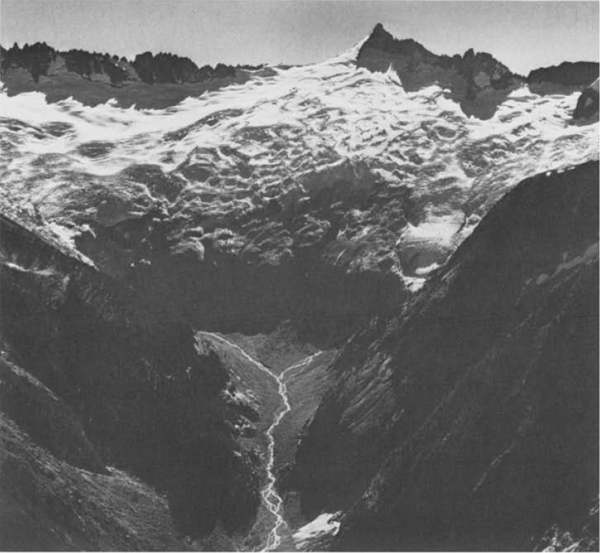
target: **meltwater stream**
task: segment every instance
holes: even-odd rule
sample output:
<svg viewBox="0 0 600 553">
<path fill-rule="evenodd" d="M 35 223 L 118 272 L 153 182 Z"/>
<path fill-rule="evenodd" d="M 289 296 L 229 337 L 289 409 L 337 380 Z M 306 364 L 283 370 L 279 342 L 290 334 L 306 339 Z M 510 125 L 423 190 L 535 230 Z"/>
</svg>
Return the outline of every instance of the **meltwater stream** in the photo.
<svg viewBox="0 0 600 553">
<path fill-rule="evenodd" d="M 292 371 L 308 364 L 322 352 L 318 352 L 289 367 L 277 376 L 261 363 L 250 356 L 240 347 L 220 335 L 209 333 L 205 333 L 213 338 L 237 350 L 243 357 L 254 365 L 260 370 L 268 374 L 277 381 L 278 393 L 282 399 L 283 409 L 278 412 L 266 433 L 268 440 L 267 483 L 261 494 L 265 505 L 275 518 L 275 523 L 268 536 L 263 551 L 275 551 L 281 543 L 282 537 L 279 532 L 282 527 L 286 525 L 282 512 L 283 500 L 276 490 L 276 477 L 274 471 L 275 443 L 274 434 L 275 430 L 287 413 L 291 412 L 291 407 L 287 393 L 286 377 Z"/>
</svg>

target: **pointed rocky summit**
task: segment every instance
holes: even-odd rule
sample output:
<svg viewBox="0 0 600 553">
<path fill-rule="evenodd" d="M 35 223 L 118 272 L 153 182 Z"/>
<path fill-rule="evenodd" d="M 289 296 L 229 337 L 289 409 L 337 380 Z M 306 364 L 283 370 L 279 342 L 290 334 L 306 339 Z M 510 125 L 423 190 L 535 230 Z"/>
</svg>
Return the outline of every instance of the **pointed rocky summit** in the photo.
<svg viewBox="0 0 600 553">
<path fill-rule="evenodd" d="M 514 73 L 488 53 L 475 53 L 471 48 L 462 56 L 437 55 L 428 50 L 424 46 L 412 39 L 397 39 L 384 29 L 382 24 L 378 23 L 360 49 L 356 62 L 358 67 L 364 67 L 372 71 L 386 71 L 391 65 L 398 74 L 406 91 L 412 91 L 435 84 L 449 90 L 452 96 L 461 103 L 462 108 L 467 114 L 485 118 L 491 117 L 510 92 L 524 83 L 524 79 Z"/>
</svg>

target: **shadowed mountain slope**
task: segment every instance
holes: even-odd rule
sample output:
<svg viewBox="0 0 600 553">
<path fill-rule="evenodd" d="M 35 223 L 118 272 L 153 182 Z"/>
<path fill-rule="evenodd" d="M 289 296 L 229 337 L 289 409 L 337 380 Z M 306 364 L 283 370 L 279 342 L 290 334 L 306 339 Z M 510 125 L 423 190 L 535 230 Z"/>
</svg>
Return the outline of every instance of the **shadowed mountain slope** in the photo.
<svg viewBox="0 0 600 553">
<path fill-rule="evenodd" d="M 553 526 L 582 540 L 582 547 L 598 547 L 597 527 L 588 523 L 598 491 L 598 164 L 591 162 L 560 173 L 529 178 L 502 199 L 411 304 L 396 316 L 378 319 L 348 342 L 332 368 L 337 384 L 321 404 L 300 445 L 291 487 L 302 492 L 305 512 L 348 510 L 333 549 L 432 550 L 532 549 Z"/>
<path fill-rule="evenodd" d="M 27 472 L 16 468 L 21 465 L 2 463 L 3 524 L 20 520 L 21 538 L 27 544 L 26 533 L 45 535 L 55 524 L 63 531 L 69 527 L 55 517 L 53 503 L 36 505 L 37 489 L 45 490 L 44 477 L 36 473 L 49 463 L 67 478 L 64 489 L 59 483 L 54 493 L 67 494 L 72 487 L 77 488 L 78 468 L 97 474 L 109 474 L 108 465 L 124 468 L 165 493 L 168 504 L 145 487 L 157 510 L 148 509 L 181 535 L 203 536 L 219 525 L 230 531 L 247 528 L 252 523 L 258 504 L 259 469 L 250 452 L 251 446 L 242 445 L 236 430 L 246 418 L 248 407 L 229 400 L 224 390 L 236 390 L 229 373 L 212 350 L 198 347 L 192 329 L 178 320 L 168 308 L 151 310 L 142 303 L 136 292 L 64 252 L 37 233 L 3 216 L 0 220 L 1 343 L 3 352 L 1 398 L 3 415 L 21 428 L 16 434 L 5 424 L 10 455 L 32 454 L 38 459 Z M 100 537 L 78 528 L 82 533 L 76 547 L 103 548 Z M 152 547 L 179 547 L 165 533 Z M 59 511 L 77 521 L 71 501 Z M 99 492 L 94 502 L 123 501 L 123 497 L 110 500 Z M 97 523 L 92 508 L 84 517 L 91 525 Z M 39 456 L 31 442 L 47 450 Z M 10 468 L 21 471 L 15 477 Z"/>
</svg>

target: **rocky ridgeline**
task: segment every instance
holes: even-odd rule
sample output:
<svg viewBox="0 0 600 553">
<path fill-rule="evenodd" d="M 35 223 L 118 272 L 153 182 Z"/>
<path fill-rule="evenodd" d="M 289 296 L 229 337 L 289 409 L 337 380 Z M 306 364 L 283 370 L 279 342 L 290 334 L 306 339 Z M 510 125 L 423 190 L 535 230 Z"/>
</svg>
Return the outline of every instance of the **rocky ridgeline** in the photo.
<svg viewBox="0 0 600 553">
<path fill-rule="evenodd" d="M 114 97 L 121 105 L 128 106 L 134 103 L 139 107 L 164 107 L 175 104 L 189 95 L 195 95 L 234 82 L 243 82 L 250 77 L 249 70 L 259 69 L 263 66 L 217 64 L 214 68 L 209 65 L 199 67 L 189 58 L 166 53 L 153 54 L 149 52 L 137 55 L 132 61 L 120 56 L 78 50 L 58 51 L 44 43 L 20 46 L 16 44 L 8 49 L 0 48 L 2 79 L 9 94 L 37 90 L 46 93 L 51 101 L 69 97 L 56 88 L 66 74 L 73 74 L 92 82 L 108 84 L 113 91 L 75 87 L 72 82 L 64 83 L 73 97 L 85 104 L 94 105 Z M 436 55 L 412 39 L 395 39 L 381 24 L 377 24 L 373 31 L 361 47 L 356 60 L 357 66 L 384 73 L 391 65 L 399 75 L 405 90 L 412 91 L 434 84 L 448 88 L 467 114 L 489 119 L 511 92 L 526 84 L 533 92 L 542 94 L 578 90 L 590 85 L 598 76 L 598 62 L 566 62 L 556 66 L 534 69 L 526 78 L 514 73 L 488 53 L 469 50 L 462 55 Z M 129 85 L 141 82 L 150 85 L 197 85 L 178 94 L 169 89 L 163 98 L 149 98 L 144 91 L 129 89 Z M 53 81 L 53 88 L 47 82 L 40 82 L 40 76 Z M 120 94 L 115 88 L 123 89 Z"/>
<path fill-rule="evenodd" d="M 451 56 L 434 54 L 419 43 L 411 39 L 396 39 L 382 27 L 379 23 L 361 47 L 357 59 L 357 65 L 372 70 L 386 71 L 391 64 L 398 74 L 405 89 L 411 91 L 437 82 L 442 86 L 448 85 L 453 90 L 467 98 L 471 98 L 487 86 L 497 89 L 505 89 L 523 80 L 519 77 L 511 73 L 509 69 L 488 53 L 476 53 L 470 48 L 463 56 L 457 55 Z"/>
<path fill-rule="evenodd" d="M 240 83 L 248 79 L 248 69 L 256 69 L 249 66 L 207 65 L 199 67 L 188 58 L 166 53 L 153 54 L 149 52 L 137 55 L 132 61 L 118 56 L 75 49 L 67 51 L 58 51 L 44 43 L 20 46 L 14 45 L 8 49 L 1 48 L 1 78 L 8 95 L 37 91 L 45 94 L 50 103 L 72 97 L 85 105 L 102 104 L 114 98 L 120 106 L 159 109 L 174 105 L 191 96 L 197 96 L 208 90 L 214 90 L 235 82 Z"/>
<path fill-rule="evenodd" d="M 598 63 L 586 62 L 564 63 L 557 67 L 540 68 L 531 72 L 527 78 L 511 72 L 507 67 L 488 53 L 474 51 L 470 49 L 462 55 L 447 56 L 434 54 L 419 43 L 411 39 L 400 40 L 395 38 L 378 23 L 369 37 L 361 46 L 357 59 L 357 65 L 373 71 L 387 71 L 391 65 L 399 76 L 405 90 L 414 91 L 429 85 L 437 84 L 450 90 L 465 112 L 485 119 L 493 116 L 498 106 L 505 101 L 510 92 L 526 84 L 532 86 L 535 92 L 544 92 L 544 88 L 554 90 L 556 86 L 582 88 L 590 85 L 598 76 Z"/>
<path fill-rule="evenodd" d="M 58 51 L 44 43 L 36 43 L 31 45 L 26 44 L 21 48 L 16 44 L 8 49 L 1 48 L 1 65 L 3 75 L 13 69 L 22 68 L 28 71 L 34 81 L 39 82 L 40 76 L 52 76 L 61 67 L 82 77 L 93 80 L 107 80 L 114 86 L 121 86 L 127 81 L 140 81 L 148 84 L 161 83 L 193 83 L 215 78 L 235 77 L 235 67 L 219 64 L 213 68 L 209 64 L 199 68 L 195 63 L 188 58 L 166 53 L 153 54 L 149 52 L 137 55 L 133 61 L 118 56 L 75 49 L 67 51 Z"/>
</svg>

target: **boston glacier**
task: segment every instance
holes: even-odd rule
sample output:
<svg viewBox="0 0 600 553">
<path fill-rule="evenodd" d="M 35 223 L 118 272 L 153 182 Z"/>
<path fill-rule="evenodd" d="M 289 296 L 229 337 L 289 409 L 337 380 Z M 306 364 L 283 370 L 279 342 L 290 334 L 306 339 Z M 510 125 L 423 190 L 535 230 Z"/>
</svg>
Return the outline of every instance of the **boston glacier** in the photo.
<svg viewBox="0 0 600 553">
<path fill-rule="evenodd" d="M 7 515 L 0 522 L 6 547 L 165 550 L 432 550 L 597 548 L 597 373 L 598 159 L 597 63 L 581 62 L 539 69 L 522 78 L 485 52 L 439 57 L 411 39 L 396 40 L 378 24 L 370 35 L 341 55 L 310 65 L 219 66 L 205 70 L 177 56 L 146 56 L 133 61 L 77 51 L 60 52 L 44 45 L 4 50 L 0 99 L 0 255 L 3 328 L 0 332 L 0 433 L 5 449 Z M 175 80 L 161 82 L 150 70 L 171 67 Z M 32 69 L 29 51 L 47 64 Z"/>
</svg>

